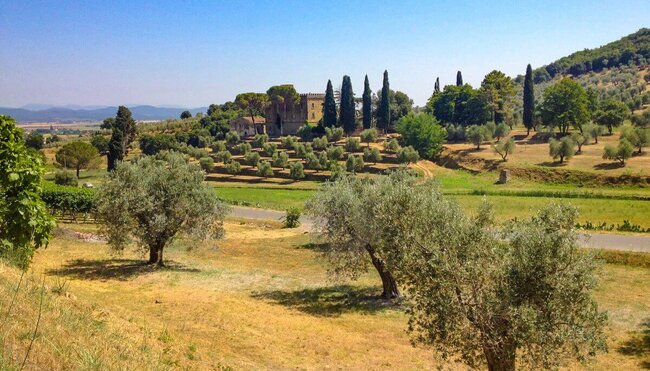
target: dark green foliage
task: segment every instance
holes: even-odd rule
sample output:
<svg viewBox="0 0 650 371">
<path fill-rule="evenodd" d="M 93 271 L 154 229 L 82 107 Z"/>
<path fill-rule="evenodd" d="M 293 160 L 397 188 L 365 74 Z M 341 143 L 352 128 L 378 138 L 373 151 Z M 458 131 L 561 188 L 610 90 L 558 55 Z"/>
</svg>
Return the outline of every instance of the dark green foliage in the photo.
<svg viewBox="0 0 650 371">
<path fill-rule="evenodd" d="M 346 141 L 345 146 L 346 151 L 351 152 L 356 152 L 360 151 L 360 142 L 358 138 L 353 137 L 349 137 Z"/>
<path fill-rule="evenodd" d="M 296 133 L 299 138 L 305 142 L 309 142 L 313 140 L 314 134 L 313 129 L 310 125 L 306 124 L 298 128 L 298 129 Z"/>
<path fill-rule="evenodd" d="M 421 157 L 431 159 L 439 154 L 446 139 L 446 131 L 440 126 L 435 118 L 429 114 L 423 113 L 415 115 L 411 113 L 400 120 L 397 125 L 396 129 L 401 134 L 404 145 L 411 146 L 417 150 Z"/>
<path fill-rule="evenodd" d="M 264 143 L 262 146 L 264 154 L 268 156 L 273 156 L 277 150 L 278 147 L 276 143 L 272 143 L 271 142 L 267 143 Z"/>
<path fill-rule="evenodd" d="M 439 77 L 436 77 L 435 83 L 434 86 L 434 90 L 433 94 L 436 94 L 441 92 L 440 85 Z"/>
<path fill-rule="evenodd" d="M 225 169 L 227 173 L 235 175 L 235 174 L 239 174 L 241 171 L 241 166 L 239 162 L 235 161 L 231 161 L 225 164 Z"/>
<path fill-rule="evenodd" d="M 339 115 L 340 125 L 347 134 L 351 134 L 356 128 L 355 112 L 354 93 L 352 87 L 350 76 L 344 75 L 342 83 L 340 101 L 340 113 Z"/>
<path fill-rule="evenodd" d="M 377 127 L 382 130 L 387 131 L 389 127 L 391 122 L 390 111 L 390 99 L 389 95 L 390 89 L 387 70 L 385 70 L 384 73 L 382 86 L 379 103 L 379 108 L 377 114 Z"/>
<path fill-rule="evenodd" d="M 79 188 L 75 186 L 53 185 L 46 185 L 41 192 L 41 197 L 47 206 L 47 208 L 55 214 L 89 214 L 96 212 L 96 190 L 89 188 Z"/>
<path fill-rule="evenodd" d="M 229 151 L 225 150 L 224 151 L 220 151 L 215 154 L 214 157 L 217 162 L 221 162 L 225 164 L 231 161 L 232 157 L 231 153 Z"/>
<path fill-rule="evenodd" d="M 615 41 L 594 49 L 587 49 L 572 54 L 566 57 L 561 58 L 551 64 L 539 68 L 534 71 L 536 79 L 539 75 L 545 75 L 544 79 L 540 82 L 549 80 L 559 74 L 570 74 L 574 76 L 578 76 L 593 71 L 598 72 L 606 68 L 618 67 L 630 64 L 639 65 L 646 65 L 650 59 L 650 29 L 643 28 L 638 31 Z"/>
<path fill-rule="evenodd" d="M 354 173 L 358 173 L 362 172 L 365 165 L 363 159 L 361 155 L 355 156 L 353 155 L 349 155 L 346 161 L 346 170 L 354 174 Z"/>
<path fill-rule="evenodd" d="M 323 136 L 319 138 L 314 138 L 312 144 L 313 142 L 313 148 L 316 149 L 325 149 L 328 145 L 329 142 L 328 141 L 327 136 Z"/>
<path fill-rule="evenodd" d="M 583 125 L 587 124 L 590 118 L 590 113 L 588 109 L 589 101 L 585 89 L 577 82 L 569 78 L 565 78 L 545 90 L 543 96 L 543 101 L 540 107 L 541 118 L 543 123 L 548 127 L 557 127 L 561 134 L 566 134 L 570 127 L 581 130 Z"/>
<path fill-rule="evenodd" d="M 237 132 L 231 131 L 232 132 L 228 132 L 225 136 L 225 139 L 227 143 L 232 145 L 237 144 L 241 141 L 239 134 Z"/>
<path fill-rule="evenodd" d="M 534 83 L 532 73 L 532 69 L 530 64 L 528 64 L 524 81 L 523 102 L 523 121 L 524 125 L 527 129 L 528 133 L 534 128 L 534 114 L 535 106 L 534 87 Z"/>
<path fill-rule="evenodd" d="M 91 138 L 91 142 L 90 140 L 91 145 L 95 147 L 98 151 L 100 155 L 107 155 L 109 146 L 109 138 L 99 133 L 94 133 Z"/>
<path fill-rule="evenodd" d="M 342 139 L 344 135 L 344 132 L 342 128 L 341 128 L 335 127 L 337 128 L 325 128 L 325 133 L 329 142 L 336 142 Z"/>
<path fill-rule="evenodd" d="M 262 148 L 265 143 L 269 141 L 269 136 L 266 134 L 255 134 L 254 138 L 252 142 L 252 146 L 255 148 Z"/>
<path fill-rule="evenodd" d="M 0 257 L 22 268 L 27 267 L 35 250 L 40 247 L 47 246 L 50 232 L 55 225 L 54 221 L 47 211 L 45 204 L 40 196 L 43 171 L 43 166 L 40 158 L 29 153 L 23 142 L 22 131 L 16 127 L 15 120 L 8 116 L 0 115 Z"/>
<path fill-rule="evenodd" d="M 363 127 L 365 129 L 369 129 L 372 125 L 372 105 L 371 96 L 372 92 L 369 83 L 368 77 L 366 74 L 364 82 L 364 89 L 362 97 L 362 105 Z"/>
<path fill-rule="evenodd" d="M 436 117 L 438 121 L 446 124 L 451 123 L 458 124 L 464 126 L 485 124 L 488 120 L 490 116 L 490 111 L 489 106 L 483 94 L 478 90 L 472 88 L 469 84 L 459 86 L 449 85 L 445 87 L 442 93 L 432 95 L 427 104 L 425 110 Z"/>
<path fill-rule="evenodd" d="M 364 149 L 364 152 L 363 159 L 368 162 L 376 163 L 382 160 L 382 157 L 380 152 L 378 148 L 375 147 L 371 149 L 369 148 Z"/>
<path fill-rule="evenodd" d="M 287 110 L 289 110 L 296 104 L 300 102 L 300 98 L 293 85 L 278 85 L 270 87 L 267 91 L 267 93 L 271 105 L 275 107 L 275 111 L 278 113 L 278 117 L 272 118 L 283 135 L 284 130 L 284 123 Z"/>
<path fill-rule="evenodd" d="M 190 111 L 186 110 L 187 111 L 183 111 L 180 116 L 181 119 L 187 119 L 192 117 L 192 115 Z"/>
<path fill-rule="evenodd" d="M 76 141 L 67 144 L 57 151 L 55 158 L 57 163 L 61 166 L 66 168 L 75 169 L 78 178 L 80 174 L 80 169 L 85 168 L 91 168 L 97 165 L 99 161 L 99 153 L 95 147 L 86 142 Z"/>
<path fill-rule="evenodd" d="M 241 110 L 246 112 L 250 116 L 253 123 L 255 123 L 255 116 L 262 116 L 265 114 L 265 110 L 269 104 L 269 95 L 262 93 L 248 92 L 250 93 L 242 93 L 237 95 L 234 102 L 237 106 Z"/>
<path fill-rule="evenodd" d="M 301 212 L 299 208 L 291 208 L 286 210 L 286 215 L 284 218 L 284 222 L 283 224 L 284 228 L 295 228 L 299 226 L 300 225 L 300 221 L 299 221 L 301 214 Z"/>
<path fill-rule="evenodd" d="M 175 138 L 175 137 L 170 134 L 159 134 L 153 135 L 149 134 L 145 134 L 140 137 L 139 142 L 139 147 L 144 155 L 153 155 L 159 152 L 178 148 L 178 143 Z"/>
<path fill-rule="evenodd" d="M 245 153 L 244 159 L 247 164 L 252 166 L 256 166 L 260 160 L 260 156 L 259 153 L 250 151 L 252 152 Z"/>
<path fill-rule="evenodd" d="M 456 86 L 460 86 L 464 85 L 462 76 L 461 71 L 458 71 L 456 77 Z"/>
<path fill-rule="evenodd" d="M 112 130 L 113 126 L 115 122 L 115 118 L 111 117 L 104 119 L 101 125 L 100 126 L 101 129 L 110 130 Z"/>
<path fill-rule="evenodd" d="M 599 110 L 595 114 L 595 121 L 599 124 L 607 127 L 610 134 L 613 132 L 613 128 L 621 125 L 625 119 L 629 117 L 629 111 L 627 106 L 623 103 L 614 99 L 608 99 L 600 103 Z"/>
<path fill-rule="evenodd" d="M 413 102 L 404 92 L 398 91 L 389 90 L 388 98 L 389 97 L 390 120 L 388 128 L 393 129 L 399 120 L 403 117 L 412 112 L 413 108 Z M 378 100 L 377 105 L 380 106 L 382 105 L 382 99 L 383 93 L 381 90 L 377 92 Z"/>
<path fill-rule="evenodd" d="M 112 135 L 109 143 L 108 154 L 108 171 L 114 170 L 118 162 L 123 160 L 123 159 L 128 153 L 129 146 L 136 136 L 136 125 L 135 121 L 132 117 L 131 111 L 126 106 L 119 106 L 116 116 L 112 124 Z"/>
<path fill-rule="evenodd" d="M 515 94 L 515 88 L 511 78 L 506 75 L 502 72 L 497 70 L 493 70 L 485 76 L 484 80 L 482 81 L 480 91 L 487 101 L 491 111 L 491 120 L 498 124 L 506 121 L 508 119 L 509 123 L 512 116 L 512 100 Z"/>
<path fill-rule="evenodd" d="M 327 155 L 330 160 L 332 160 L 337 161 L 343 158 L 344 151 L 342 147 L 338 146 L 329 146 L 327 149 Z"/>
<path fill-rule="evenodd" d="M 44 140 L 43 135 L 39 133 L 35 132 L 30 132 L 25 139 L 25 145 L 30 148 L 33 148 L 39 150 L 43 148 Z"/>
<path fill-rule="evenodd" d="M 76 186 L 78 185 L 78 181 L 76 176 L 72 172 L 65 170 L 59 170 L 55 172 L 54 183 L 58 185 L 77 187 Z"/>
<path fill-rule="evenodd" d="M 289 157 L 286 151 L 277 152 L 277 151 L 273 154 L 272 158 L 272 162 L 273 166 L 282 168 L 283 169 L 287 167 L 288 163 Z"/>
<path fill-rule="evenodd" d="M 225 151 L 227 149 L 225 141 L 217 141 L 212 143 L 211 148 L 214 153 Z"/>
<path fill-rule="evenodd" d="M 323 114 L 322 123 L 325 128 L 329 128 L 337 126 L 337 112 L 333 89 L 331 82 L 331 80 L 328 80 L 323 108 Z"/>
</svg>

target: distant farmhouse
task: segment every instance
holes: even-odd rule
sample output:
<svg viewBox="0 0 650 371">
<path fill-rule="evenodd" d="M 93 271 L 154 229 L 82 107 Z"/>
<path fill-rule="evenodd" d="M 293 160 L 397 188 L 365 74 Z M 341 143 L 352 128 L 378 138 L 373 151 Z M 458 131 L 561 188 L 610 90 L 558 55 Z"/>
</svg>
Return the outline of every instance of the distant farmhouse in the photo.
<svg viewBox="0 0 650 371">
<path fill-rule="evenodd" d="M 241 136 L 249 136 L 251 135 L 265 133 L 271 136 L 290 135 L 296 134 L 299 128 L 307 123 L 312 124 L 316 124 L 322 119 L 325 94 L 308 93 L 299 95 L 299 103 L 291 106 L 283 107 L 271 104 L 266 108 L 265 113 L 266 118 L 257 116 L 254 119 L 249 116 L 244 116 L 230 122 L 231 129 L 237 132 Z"/>
</svg>

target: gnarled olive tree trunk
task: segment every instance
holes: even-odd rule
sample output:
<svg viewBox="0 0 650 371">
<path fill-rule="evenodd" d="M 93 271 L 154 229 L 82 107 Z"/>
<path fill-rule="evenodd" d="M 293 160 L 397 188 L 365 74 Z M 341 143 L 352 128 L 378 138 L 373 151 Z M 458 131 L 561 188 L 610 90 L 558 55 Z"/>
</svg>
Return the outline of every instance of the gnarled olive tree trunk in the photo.
<svg viewBox="0 0 650 371">
<path fill-rule="evenodd" d="M 385 299 L 394 299 L 400 297 L 400 294 L 397 283 L 391 273 L 387 269 L 385 263 L 382 259 L 377 256 L 376 252 L 370 244 L 366 244 L 366 249 L 370 256 L 373 265 L 377 271 L 382 281 L 383 291 L 381 296 Z"/>
<path fill-rule="evenodd" d="M 506 343 L 499 349 L 495 349 L 484 347 L 483 351 L 487 362 L 489 371 L 514 371 L 515 369 L 516 349 L 512 344 Z"/>
<path fill-rule="evenodd" d="M 164 245 L 160 244 L 153 244 L 149 246 L 149 259 L 148 264 L 154 264 L 158 267 L 160 267 L 164 266 L 163 257 L 163 249 Z"/>
</svg>

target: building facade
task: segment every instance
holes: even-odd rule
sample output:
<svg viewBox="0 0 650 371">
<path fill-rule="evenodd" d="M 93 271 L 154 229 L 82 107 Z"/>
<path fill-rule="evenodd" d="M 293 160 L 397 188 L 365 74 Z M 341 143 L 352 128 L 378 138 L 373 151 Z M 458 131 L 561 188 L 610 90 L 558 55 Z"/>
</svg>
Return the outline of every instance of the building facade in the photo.
<svg viewBox="0 0 650 371">
<path fill-rule="evenodd" d="M 266 117 L 266 133 L 272 136 L 291 135 L 296 133 L 299 128 L 307 123 L 312 124 L 316 124 L 322 119 L 325 94 L 306 93 L 299 95 L 299 103 L 285 107 L 271 104 L 267 109 L 265 113 Z"/>
</svg>

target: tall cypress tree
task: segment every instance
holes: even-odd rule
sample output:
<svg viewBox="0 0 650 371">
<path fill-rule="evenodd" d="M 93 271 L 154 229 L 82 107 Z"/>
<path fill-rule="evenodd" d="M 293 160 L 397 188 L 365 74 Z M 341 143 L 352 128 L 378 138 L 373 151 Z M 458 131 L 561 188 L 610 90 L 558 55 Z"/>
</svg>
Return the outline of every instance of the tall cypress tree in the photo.
<svg viewBox="0 0 650 371">
<path fill-rule="evenodd" d="M 341 90 L 340 100 L 340 112 L 339 116 L 340 122 L 340 126 L 342 126 L 347 134 L 351 134 L 355 129 L 356 125 L 355 120 L 355 113 L 354 94 L 352 88 L 351 81 L 349 76 L 345 75 L 343 79 Z"/>
<path fill-rule="evenodd" d="M 439 77 L 437 77 L 434 86 L 434 94 L 440 93 L 440 86 Z"/>
<path fill-rule="evenodd" d="M 336 126 L 337 122 L 337 109 L 332 85 L 331 80 L 328 80 L 323 108 L 323 118 L 322 122 L 324 127 L 332 127 Z"/>
<path fill-rule="evenodd" d="M 136 138 L 136 124 L 131 112 L 126 106 L 119 106 L 112 129 L 112 135 L 109 144 L 109 148 L 107 156 L 108 162 L 108 171 L 114 170 L 117 164 L 117 162 L 122 160 L 128 152 L 128 148 L 130 144 Z"/>
<path fill-rule="evenodd" d="M 463 80 L 462 76 L 461 71 L 459 71 L 457 72 L 456 81 L 456 85 L 458 86 L 462 86 L 463 84 Z"/>
<path fill-rule="evenodd" d="M 371 113 L 372 115 L 371 108 L 371 90 L 369 84 L 368 76 L 366 74 L 364 84 L 364 90 L 362 100 L 363 128 L 368 130 L 371 126 L 372 120 Z"/>
<path fill-rule="evenodd" d="M 530 129 L 534 128 L 534 85 L 532 73 L 532 69 L 530 63 L 527 66 L 524 83 L 523 98 L 523 121 L 524 125 L 527 129 L 527 134 L 530 134 Z"/>
<path fill-rule="evenodd" d="M 389 92 L 390 90 L 387 70 L 384 70 L 383 81 L 381 93 L 381 98 L 379 110 L 379 114 L 377 120 L 378 127 L 386 131 L 388 130 L 390 123 L 390 103 Z"/>
</svg>

